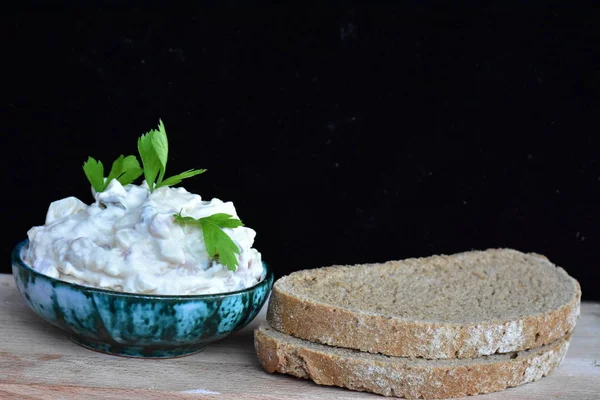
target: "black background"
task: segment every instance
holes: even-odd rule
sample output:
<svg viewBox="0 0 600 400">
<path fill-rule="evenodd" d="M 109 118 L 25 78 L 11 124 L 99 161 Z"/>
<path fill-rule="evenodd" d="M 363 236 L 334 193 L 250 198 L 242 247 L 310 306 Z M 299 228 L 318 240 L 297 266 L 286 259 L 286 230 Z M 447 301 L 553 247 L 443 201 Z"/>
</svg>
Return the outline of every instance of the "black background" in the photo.
<svg viewBox="0 0 600 400">
<path fill-rule="evenodd" d="M 278 277 L 295 270 L 326 265 L 374 262 L 493 247 L 510 247 L 544 254 L 580 281 L 584 299 L 599 300 L 600 179 L 598 13 L 583 7 L 501 9 L 482 6 L 459 11 L 429 6 L 410 6 L 402 8 L 304 10 L 209 10 L 170 18 L 164 14 L 86 12 L 79 15 L 32 12 L 3 15 L 2 163 L 2 205 L 5 236 L 2 250 L 7 259 L 0 272 L 10 272 L 8 254 L 31 226 L 43 224 L 49 202 L 72 195 L 88 203 L 93 200 L 80 165 L 90 155 L 108 164 L 121 153 L 136 154 L 136 138 L 163 119 L 169 136 L 170 154 L 167 176 L 191 168 L 208 168 L 208 173 L 184 182 L 183 186 L 207 199 L 214 197 L 233 201 L 243 222 L 258 232 L 255 244 Z"/>
</svg>

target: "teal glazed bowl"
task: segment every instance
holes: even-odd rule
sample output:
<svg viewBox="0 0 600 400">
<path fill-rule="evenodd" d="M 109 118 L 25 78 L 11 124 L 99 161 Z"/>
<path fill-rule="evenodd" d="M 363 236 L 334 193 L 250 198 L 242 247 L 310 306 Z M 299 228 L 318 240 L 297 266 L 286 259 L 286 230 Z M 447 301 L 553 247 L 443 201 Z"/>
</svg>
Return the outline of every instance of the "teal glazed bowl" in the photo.
<svg viewBox="0 0 600 400">
<path fill-rule="evenodd" d="M 12 272 L 18 290 L 30 308 L 45 320 L 65 331 L 74 342 L 90 349 L 119 356 L 150 358 L 167 358 L 187 355 L 197 352 L 210 343 L 222 339 L 245 326 L 254 319 L 266 301 L 273 284 L 273 274 L 268 265 L 263 263 L 264 279 L 253 287 L 237 291 L 217 294 L 180 296 L 135 294 L 92 288 L 59 280 L 42 274 L 26 264 L 22 256 L 29 243 L 26 239 L 16 245 L 12 254 Z"/>
</svg>

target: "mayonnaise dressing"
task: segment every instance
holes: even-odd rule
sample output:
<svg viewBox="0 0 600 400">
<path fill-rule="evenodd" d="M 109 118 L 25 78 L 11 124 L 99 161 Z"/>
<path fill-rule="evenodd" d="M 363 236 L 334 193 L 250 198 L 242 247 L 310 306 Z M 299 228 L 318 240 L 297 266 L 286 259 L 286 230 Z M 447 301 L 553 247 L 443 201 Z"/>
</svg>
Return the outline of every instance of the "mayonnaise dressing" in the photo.
<svg viewBox="0 0 600 400">
<path fill-rule="evenodd" d="M 29 245 L 24 255 L 24 261 L 43 274 L 62 280 L 98 288 L 131 293 L 171 295 L 185 295 L 219 293 L 247 288 L 261 281 L 264 277 L 260 252 L 252 247 L 256 234 L 255 230 L 245 227 L 222 229 L 239 246 L 238 265 L 235 273 L 208 256 L 201 228 L 175 222 L 173 215 L 181 211 L 182 215 L 197 218 L 206 217 L 216 213 L 226 213 L 238 218 L 233 202 L 224 202 L 215 198 L 207 202 L 183 188 L 160 187 L 151 193 L 145 181 L 140 185 L 131 184 L 123 186 L 116 180 L 112 180 L 104 192 L 96 193 L 92 191 L 96 201 L 89 206 L 73 196 L 51 203 L 47 213 L 45 225 L 33 227 L 28 231 Z"/>
</svg>

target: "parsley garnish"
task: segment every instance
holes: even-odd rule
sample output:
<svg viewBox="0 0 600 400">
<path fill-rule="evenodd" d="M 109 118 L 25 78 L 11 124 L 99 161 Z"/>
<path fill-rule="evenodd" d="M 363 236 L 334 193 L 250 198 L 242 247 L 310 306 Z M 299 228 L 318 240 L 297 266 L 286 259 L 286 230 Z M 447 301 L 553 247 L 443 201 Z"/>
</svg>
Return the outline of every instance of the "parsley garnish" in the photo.
<svg viewBox="0 0 600 400">
<path fill-rule="evenodd" d="M 223 213 L 214 214 L 210 216 L 197 219 L 187 216 L 182 216 L 181 212 L 174 215 L 175 221 L 183 224 L 187 224 L 198 227 L 202 230 L 206 248 L 209 256 L 214 258 L 217 256 L 220 263 L 233 271 L 237 270 L 238 261 L 236 255 L 240 253 L 238 246 L 233 241 L 221 228 L 236 228 L 244 225 L 239 219 L 234 219 L 231 215 Z"/>
<path fill-rule="evenodd" d="M 84 172 L 95 191 L 99 193 L 105 190 L 108 185 L 113 179 L 117 179 L 123 186 L 133 182 L 136 179 L 142 174 L 142 170 L 136 157 L 132 155 L 126 157 L 121 154 L 113 163 L 108 178 L 104 180 L 104 168 L 102 162 L 88 156 L 88 160 L 83 165 Z"/>
<path fill-rule="evenodd" d="M 143 174 L 151 192 L 155 189 L 165 186 L 172 186 L 178 184 L 184 179 L 206 172 L 206 169 L 191 169 L 177 175 L 164 179 L 168 156 L 168 141 L 163 121 L 159 120 L 158 129 L 152 129 L 138 139 L 138 150 L 143 166 L 142 170 L 136 157 L 132 155 L 126 157 L 122 155 L 113 162 L 108 178 L 104 180 L 104 168 L 102 162 L 91 157 L 84 163 L 83 168 L 85 174 L 94 189 L 98 193 L 104 191 L 112 180 L 116 179 L 123 185 L 130 184 Z"/>
<path fill-rule="evenodd" d="M 165 174 L 168 156 L 168 143 L 165 128 L 161 119 L 159 123 L 158 129 L 154 129 L 141 136 L 138 140 L 138 151 L 142 160 L 144 177 L 151 191 L 160 187 L 167 186 L 171 186 L 179 183 L 184 179 L 204 173 L 207 169 L 201 169 L 197 170 L 191 169 L 182 173 L 163 180 Z"/>
</svg>

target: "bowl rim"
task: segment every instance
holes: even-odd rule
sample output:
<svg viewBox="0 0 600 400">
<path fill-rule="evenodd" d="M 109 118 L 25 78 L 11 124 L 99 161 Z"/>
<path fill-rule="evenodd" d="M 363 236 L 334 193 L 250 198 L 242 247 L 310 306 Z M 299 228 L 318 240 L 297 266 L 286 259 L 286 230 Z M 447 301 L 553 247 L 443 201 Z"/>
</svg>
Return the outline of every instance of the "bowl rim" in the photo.
<svg viewBox="0 0 600 400">
<path fill-rule="evenodd" d="M 209 299 L 222 298 L 238 294 L 252 292 L 259 287 L 264 285 L 271 286 L 270 282 L 272 282 L 274 277 L 272 269 L 266 262 L 262 262 L 264 274 L 263 279 L 254 285 L 250 287 L 234 291 L 208 294 L 180 295 L 148 294 L 126 292 L 122 292 L 82 285 L 58 279 L 44 274 L 30 266 L 23 260 L 22 255 L 23 249 L 29 245 L 29 239 L 27 238 L 15 244 L 12 253 L 12 263 L 15 264 L 31 273 L 38 278 L 46 279 L 54 283 L 70 286 L 81 291 L 90 292 L 120 297 L 147 299 L 179 300 L 181 301 L 188 300 Z"/>
</svg>

